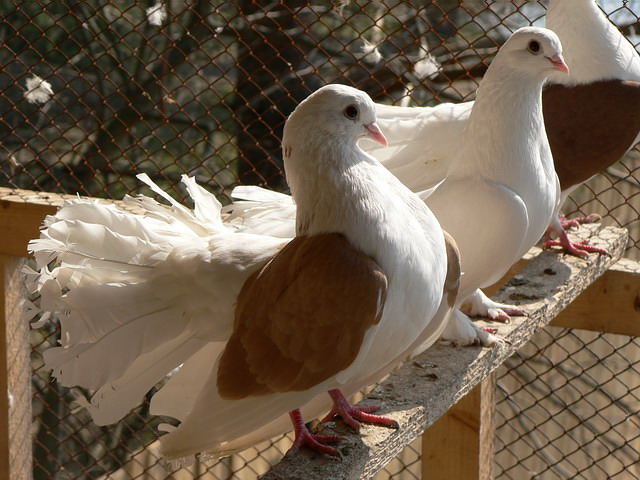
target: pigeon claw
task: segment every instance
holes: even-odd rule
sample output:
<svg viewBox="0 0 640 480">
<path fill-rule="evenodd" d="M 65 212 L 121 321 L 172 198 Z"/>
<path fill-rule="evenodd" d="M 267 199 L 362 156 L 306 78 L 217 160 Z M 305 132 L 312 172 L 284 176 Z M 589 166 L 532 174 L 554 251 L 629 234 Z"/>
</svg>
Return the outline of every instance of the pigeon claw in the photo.
<svg viewBox="0 0 640 480">
<path fill-rule="evenodd" d="M 546 240 L 543 245 L 545 249 L 556 246 L 561 247 L 565 253 L 585 259 L 587 259 L 590 253 L 595 253 L 610 256 L 609 252 L 601 248 L 589 244 L 587 239 L 576 242 L 571 241 L 568 237 L 564 241 L 563 239 L 557 240 Z"/>
<path fill-rule="evenodd" d="M 293 444 L 284 456 L 289 457 L 294 455 L 299 451 L 301 447 L 305 446 L 317 452 L 324 454 L 342 457 L 341 453 L 336 449 L 324 443 L 339 443 L 345 439 L 337 435 L 320 435 L 312 434 L 303 422 L 301 414 L 299 410 L 295 410 L 289 413 L 291 419 L 294 426 L 295 438 Z"/>
<path fill-rule="evenodd" d="M 580 224 L 585 224 L 594 223 L 601 220 L 603 218 L 598 214 L 594 213 L 584 217 L 576 217 L 571 219 L 567 219 L 563 214 L 560 218 L 561 227 L 565 229 L 572 228 L 579 228 Z"/>
<path fill-rule="evenodd" d="M 294 442 L 290 449 L 286 452 L 285 457 L 290 457 L 296 454 L 302 446 L 304 446 L 319 453 L 335 456 L 341 456 L 341 453 L 337 449 L 325 444 L 326 443 L 337 443 L 345 439 L 340 436 L 328 436 L 311 434 L 307 429 L 306 431 L 296 435 Z"/>
<path fill-rule="evenodd" d="M 390 418 L 370 413 L 379 410 L 379 406 L 372 405 L 357 407 L 350 404 L 346 397 L 337 389 L 328 391 L 334 403 L 333 407 L 329 413 L 323 418 L 322 422 L 326 422 L 332 420 L 335 416 L 340 416 L 347 425 L 357 432 L 360 431 L 361 422 L 393 428 L 399 428 L 398 422 Z"/>
</svg>

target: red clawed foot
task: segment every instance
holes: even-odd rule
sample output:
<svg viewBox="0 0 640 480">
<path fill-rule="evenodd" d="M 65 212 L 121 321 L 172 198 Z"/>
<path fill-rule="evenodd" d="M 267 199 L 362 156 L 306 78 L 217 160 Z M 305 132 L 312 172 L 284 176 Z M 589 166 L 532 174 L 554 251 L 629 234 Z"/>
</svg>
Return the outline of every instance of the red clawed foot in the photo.
<svg viewBox="0 0 640 480">
<path fill-rule="evenodd" d="M 359 431 L 360 427 L 360 422 L 368 423 L 385 426 L 393 428 L 398 428 L 398 424 L 395 420 L 385 417 L 371 414 L 371 412 L 377 411 L 380 407 L 376 406 L 368 406 L 358 407 L 351 405 L 346 397 L 337 389 L 327 391 L 333 400 L 334 404 L 332 409 L 322 422 L 326 422 L 331 420 L 336 416 L 340 416 L 346 424 L 352 427 L 355 431 Z"/>
<path fill-rule="evenodd" d="M 295 436 L 294 443 L 284 456 L 291 456 L 298 452 L 301 447 L 305 446 L 317 452 L 332 455 L 340 456 L 340 452 L 336 449 L 322 443 L 337 443 L 343 440 L 343 437 L 337 436 L 328 436 L 311 434 L 304 423 L 299 409 L 289 412 L 294 428 Z"/>
<path fill-rule="evenodd" d="M 560 223 L 563 229 L 573 228 L 578 228 L 582 224 L 594 223 L 602 219 L 600 215 L 594 213 L 589 215 L 585 217 L 579 217 L 568 219 L 563 215 L 560 218 Z"/>
<path fill-rule="evenodd" d="M 597 253 L 603 255 L 609 255 L 607 251 L 601 248 L 589 245 L 588 240 L 583 240 L 578 242 L 574 242 L 570 240 L 566 232 L 564 230 L 559 233 L 559 240 L 552 240 L 548 238 L 544 241 L 543 248 L 548 248 L 552 246 L 559 246 L 563 248 L 566 253 L 586 259 L 590 253 Z"/>
</svg>

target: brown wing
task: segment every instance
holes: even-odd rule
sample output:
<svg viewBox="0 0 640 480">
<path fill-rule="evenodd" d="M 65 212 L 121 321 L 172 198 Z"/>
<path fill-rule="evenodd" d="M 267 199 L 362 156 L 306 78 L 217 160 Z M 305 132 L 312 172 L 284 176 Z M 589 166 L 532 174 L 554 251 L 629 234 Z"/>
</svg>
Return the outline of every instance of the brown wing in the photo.
<svg viewBox="0 0 640 480">
<path fill-rule="evenodd" d="M 447 304 L 450 308 L 454 307 L 460 284 L 461 274 L 460 253 L 455 241 L 448 232 L 443 230 L 445 240 L 447 259 L 447 273 L 445 280 L 443 292 L 446 298 Z"/>
<path fill-rule="evenodd" d="M 554 159 L 555 167 L 563 190 L 583 182 L 595 174 L 600 173 L 623 156 L 633 143 L 640 130 L 640 82 L 611 80 L 572 87 L 553 85 L 545 87 L 543 94 L 543 109 L 546 129 Z"/>
<path fill-rule="evenodd" d="M 353 248 L 343 235 L 336 234 L 296 237 L 260 271 L 248 279 L 239 295 L 235 315 L 234 331 L 220 359 L 217 379 L 219 393 L 226 398 L 241 398 L 273 392 L 301 391 L 316 385 L 349 366 L 356 359 L 366 331 L 380 320 L 386 295 L 387 283 L 386 277 L 376 262 Z"/>
</svg>

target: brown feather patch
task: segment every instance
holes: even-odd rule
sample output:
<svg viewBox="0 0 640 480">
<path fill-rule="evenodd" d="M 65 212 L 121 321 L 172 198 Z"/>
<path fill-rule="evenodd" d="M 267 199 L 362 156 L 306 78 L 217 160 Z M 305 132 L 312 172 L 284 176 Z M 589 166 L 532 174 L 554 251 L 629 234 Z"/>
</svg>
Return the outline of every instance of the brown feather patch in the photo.
<svg viewBox="0 0 640 480">
<path fill-rule="evenodd" d="M 562 190 L 581 183 L 603 170 L 621 158 L 632 145 L 640 129 L 640 83 L 631 81 L 610 80 L 572 87 L 557 85 L 548 85 L 543 91 L 543 110 L 546 129 L 554 160 L 555 168 L 559 178 Z"/>
<path fill-rule="evenodd" d="M 445 241 L 447 260 L 447 273 L 445 279 L 443 292 L 447 297 L 447 304 L 452 308 L 454 307 L 460 285 L 461 275 L 460 253 L 455 241 L 452 236 L 443 230 Z"/>
<path fill-rule="evenodd" d="M 296 237 L 261 270 L 248 279 L 240 293 L 235 313 L 234 331 L 220 359 L 217 380 L 219 392 L 225 398 L 235 399 L 272 392 L 302 391 L 318 384 L 349 366 L 355 359 L 360 349 L 366 331 L 380 321 L 387 289 L 387 278 L 375 261 L 353 248 L 345 237 L 338 233 Z"/>
</svg>

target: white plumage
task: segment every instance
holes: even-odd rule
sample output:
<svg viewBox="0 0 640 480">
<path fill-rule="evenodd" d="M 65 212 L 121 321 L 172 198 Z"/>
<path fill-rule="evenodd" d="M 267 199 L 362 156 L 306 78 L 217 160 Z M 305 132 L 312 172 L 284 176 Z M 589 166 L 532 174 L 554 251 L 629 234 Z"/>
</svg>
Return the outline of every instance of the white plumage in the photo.
<svg viewBox="0 0 640 480">
<path fill-rule="evenodd" d="M 516 31 L 502 47 L 493 61 L 481 83 L 467 126 L 460 140 L 460 148 L 452 161 L 445 180 L 425 200 L 443 226 L 455 239 L 460 249 L 462 276 L 459 301 L 464 302 L 479 288 L 488 286 L 499 280 L 507 271 L 543 234 L 559 202 L 560 188 L 544 126 L 542 111 L 542 86 L 549 73 L 566 67 L 562 61 L 562 47 L 557 36 L 549 30 L 526 26 Z M 458 313 L 450 324 L 452 329 L 473 325 Z M 478 336 L 474 327 L 468 330 L 469 341 Z M 459 337 L 460 331 L 446 333 L 450 337 Z"/>
<path fill-rule="evenodd" d="M 416 174 L 414 178 L 425 178 L 426 185 L 417 185 L 406 179 L 416 191 L 436 185 L 422 195 L 445 229 L 454 237 L 460 248 L 463 273 L 459 301 L 472 300 L 475 312 L 493 310 L 498 317 L 501 307 L 511 312 L 510 306 L 495 303 L 474 290 L 494 283 L 542 236 L 559 201 L 559 186 L 543 124 L 541 98 L 542 86 L 548 74 L 563 67 L 560 43 L 556 35 L 549 30 L 530 27 L 518 30 L 501 49 L 483 80 L 469 120 L 461 122 L 462 112 L 472 104 L 453 107 L 446 105 L 428 110 L 437 114 L 411 117 L 411 108 L 399 109 L 399 121 L 417 122 L 426 129 L 436 130 L 451 125 L 462 132 L 459 137 L 447 136 L 446 129 L 436 138 L 448 146 L 457 145 L 454 158 L 448 162 L 447 179 Z M 241 203 L 242 212 L 237 214 L 232 221 L 251 232 L 253 211 L 262 215 L 262 228 L 270 227 L 267 211 L 273 212 L 273 230 L 286 231 L 284 219 L 293 212 L 293 206 L 286 200 L 260 204 L 257 189 L 250 203 Z M 495 341 L 495 337 L 477 328 L 460 311 L 456 311 L 444 336 L 464 345 L 480 340 L 485 346 Z M 391 127 L 391 149 L 418 148 L 415 144 L 404 145 L 401 140 L 394 139 Z M 529 52 L 529 42 L 538 42 L 542 51 Z M 392 156 L 384 161 L 394 163 L 399 169 L 401 161 Z M 416 172 L 430 173 L 422 165 Z M 246 186 L 241 196 L 248 198 Z M 432 145 L 436 148 L 441 142 L 434 140 Z"/>
<path fill-rule="evenodd" d="M 220 219 L 220 203 L 188 177 L 182 179 L 195 203 L 193 212 L 172 200 L 146 177 L 140 178 L 172 204 L 169 208 L 147 197 L 125 198 L 125 203 L 140 210 L 139 215 L 89 200 L 78 199 L 67 203 L 54 216 L 47 219 L 40 237 L 29 244 L 38 262 L 38 272 L 26 272 L 30 291 L 40 293 L 39 303 L 28 308 L 28 315 L 57 311 L 62 323 L 61 345 L 45 353 L 47 363 L 63 386 L 77 385 L 98 390 L 86 405 L 98 424 L 114 423 L 139 402 L 142 396 L 168 374 L 180 367 L 152 398 L 151 413 L 174 417 L 182 423 L 162 438 L 162 451 L 168 459 L 183 459 L 199 452 L 216 458 L 291 429 L 286 413 L 299 407 L 309 420 L 328 410 L 332 401 L 323 392 L 338 388 L 348 396 L 388 372 L 410 354 L 436 341 L 452 308 L 452 287 L 445 296 L 448 263 L 443 232 L 426 205 L 374 159 L 358 148 L 355 141 L 364 136 L 383 138 L 375 125 L 375 108 L 368 96 L 347 86 L 326 86 L 301 103 L 285 126 L 284 146 L 287 175 L 297 206 L 297 238 L 332 232 L 342 234 L 355 249 L 377 261 L 387 280 L 386 300 L 378 294 L 378 322 L 367 329 L 357 355 L 348 367 L 304 391 L 279 391 L 233 400 L 222 398 L 216 381 L 219 359 L 233 330 L 235 302 L 246 280 L 286 247 L 287 239 L 242 232 L 237 219 L 225 225 Z M 282 195 L 263 192 L 263 199 L 282 202 Z M 57 265 L 49 271 L 47 265 L 54 260 Z M 240 194 L 252 199 L 252 190 Z M 336 303 L 352 301 L 336 297 Z M 305 325 L 297 327 L 304 336 Z"/>
<path fill-rule="evenodd" d="M 571 71 L 570 76 L 553 74 L 549 78 L 549 82 L 567 85 L 576 85 L 611 79 L 640 81 L 640 59 L 634 47 L 618 28 L 609 21 L 605 14 L 598 6 L 595 0 L 550 0 L 546 20 L 546 27 L 557 33 L 563 43 L 565 60 Z"/>
<path fill-rule="evenodd" d="M 183 180 L 196 205 L 193 212 L 175 203 L 172 207 L 161 205 L 147 197 L 125 198 L 125 204 L 143 211 L 144 215 L 131 214 L 94 200 L 79 199 L 67 202 L 54 216 L 46 219 L 40 238 L 29 243 L 40 273 L 28 272 L 28 289 L 40 294 L 39 305 L 29 307 L 30 315 L 41 312 L 57 312 L 61 322 L 61 345 L 45 352 L 45 362 L 63 386 L 82 386 L 97 391 L 88 407 L 99 425 L 116 422 L 130 410 L 151 387 L 209 342 L 226 340 L 231 332 L 235 299 L 245 279 L 273 256 L 286 243 L 280 239 L 250 234 L 233 234 L 220 222 L 220 205 L 213 196 L 196 185 L 194 180 L 185 176 Z M 49 272 L 47 265 L 54 260 L 58 265 Z M 150 184 L 148 177 L 141 175 L 140 179 Z"/>
<path fill-rule="evenodd" d="M 430 107 L 399 107 L 376 104 L 378 121 L 387 134 L 391 148 L 387 150 L 369 142 L 363 142 L 363 148 L 377 158 L 414 191 L 421 191 L 429 188 L 442 180 L 460 145 L 459 140 L 464 130 L 474 102 L 465 102 L 457 104 L 448 103 Z M 549 84 L 575 85 L 611 79 L 640 81 L 640 58 L 634 47 L 609 20 L 594 0 L 550 0 L 546 18 L 546 26 L 557 34 L 563 45 L 563 54 L 570 71 L 569 75 L 553 71 L 547 80 Z"/>
<path fill-rule="evenodd" d="M 442 181 L 460 146 L 460 142 L 473 106 L 473 101 L 457 104 L 443 104 L 433 107 L 400 107 L 377 105 L 379 122 L 388 134 L 391 149 L 385 150 L 366 141 L 362 146 L 377 158 L 414 191 L 420 192 L 430 188 Z M 609 79 L 640 81 L 640 59 L 634 47 L 606 17 L 594 0 L 550 0 L 546 20 L 547 27 L 555 32 L 562 41 L 564 56 L 570 71 L 569 75 L 559 72 L 551 72 L 546 83 L 569 86 L 582 85 Z M 584 255 L 584 246 L 574 246 L 567 237 L 560 219 L 560 208 L 571 192 L 582 183 L 571 180 L 564 181 L 561 177 L 563 189 L 557 213 L 552 217 L 550 227 L 561 237 L 563 247 L 569 252 Z M 488 299 L 479 290 L 471 300 L 469 312 L 475 315 L 487 315 L 494 319 L 505 318 L 505 313 L 518 313 L 511 306 L 496 304 Z M 560 157 L 553 160 L 565 169 L 593 168 L 569 158 Z M 603 171 L 615 158 L 604 156 L 598 171 Z M 631 149 L 640 139 L 640 130 L 637 130 L 636 139 L 622 148 Z M 578 118 L 584 115 L 577 104 L 573 109 L 573 116 Z M 627 90 L 633 94 L 628 103 L 630 107 L 636 104 L 637 93 Z M 620 128 L 638 128 L 634 123 L 630 122 Z M 604 100 L 602 108 L 608 108 Z"/>
</svg>

